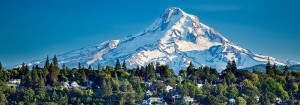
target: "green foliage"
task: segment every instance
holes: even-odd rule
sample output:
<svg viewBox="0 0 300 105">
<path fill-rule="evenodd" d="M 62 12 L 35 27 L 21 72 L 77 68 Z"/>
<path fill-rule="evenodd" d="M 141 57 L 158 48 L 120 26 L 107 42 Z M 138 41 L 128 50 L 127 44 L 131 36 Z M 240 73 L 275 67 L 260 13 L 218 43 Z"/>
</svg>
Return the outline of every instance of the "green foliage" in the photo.
<svg viewBox="0 0 300 105">
<path fill-rule="evenodd" d="M 127 70 L 127 68 L 125 60 L 124 60 L 122 65 L 122 69 L 125 70 Z"/>
<path fill-rule="evenodd" d="M 220 73 L 215 69 L 206 66 L 195 68 L 192 62 L 186 70 L 180 70 L 177 76 L 174 72 L 168 65 L 162 65 L 159 63 L 150 63 L 144 66 L 139 66 L 131 69 L 126 67 L 125 61 L 121 64 L 119 60 L 116 60 L 116 65 L 103 67 L 99 65 L 96 71 L 90 66 L 86 69 L 79 63 L 77 68 L 70 69 L 64 64 L 60 69 L 55 55 L 50 63 L 48 56 L 43 68 L 36 66 L 29 68 L 24 62 L 21 67 L 8 70 L 3 70 L 0 61 L 0 104 L 17 104 L 24 105 L 33 104 L 42 105 L 46 104 L 55 105 L 81 104 L 96 105 L 100 104 L 105 105 L 109 104 L 112 105 L 131 105 L 140 104 L 141 101 L 148 98 L 144 93 L 148 90 L 152 90 L 154 96 L 171 97 L 174 93 L 184 96 L 188 96 L 203 104 L 214 105 L 225 105 L 231 98 L 236 100 L 236 104 L 243 105 L 258 105 L 257 99 L 260 99 L 260 103 L 266 105 L 275 103 L 277 97 L 293 105 L 295 100 L 300 99 L 300 89 L 298 89 L 300 81 L 300 72 L 296 71 L 290 71 L 289 67 L 285 66 L 283 74 L 276 65 L 271 65 L 269 61 L 266 67 L 266 74 L 258 71 L 238 70 L 235 61 L 228 61 L 227 68 Z M 21 87 L 10 87 L 5 83 L 10 79 L 21 79 Z M 80 86 L 76 88 L 66 87 L 65 83 L 69 84 L 76 81 Z M 168 92 L 164 88 L 168 85 L 175 88 Z M 187 104 L 186 102 L 179 100 L 177 104 Z M 87 86 L 88 81 L 93 81 L 93 85 Z M 149 81 L 152 85 L 148 86 Z"/>
<path fill-rule="evenodd" d="M 238 97 L 237 100 L 237 104 L 240 105 L 247 105 L 247 103 L 245 99 L 241 97 Z"/>
<path fill-rule="evenodd" d="M 236 85 L 233 85 L 227 88 L 229 89 L 226 91 L 228 91 L 227 96 L 230 98 L 236 98 L 238 96 L 239 92 Z"/>
<path fill-rule="evenodd" d="M 187 69 L 187 75 L 189 76 L 193 74 L 194 72 L 194 68 L 195 70 L 193 63 L 191 61 Z"/>
<path fill-rule="evenodd" d="M 117 59 L 115 66 L 115 70 L 121 70 L 121 65 L 119 59 Z"/>
</svg>

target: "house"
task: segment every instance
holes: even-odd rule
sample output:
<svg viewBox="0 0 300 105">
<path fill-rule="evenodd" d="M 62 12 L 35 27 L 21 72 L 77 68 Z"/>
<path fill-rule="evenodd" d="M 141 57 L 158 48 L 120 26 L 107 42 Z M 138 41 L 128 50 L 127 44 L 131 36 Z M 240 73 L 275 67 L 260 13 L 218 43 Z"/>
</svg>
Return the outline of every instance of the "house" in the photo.
<svg viewBox="0 0 300 105">
<path fill-rule="evenodd" d="M 230 99 L 229 100 L 229 105 L 235 105 L 236 104 L 236 100 L 232 98 Z"/>
<path fill-rule="evenodd" d="M 175 99 L 182 98 L 182 96 L 178 94 L 174 95 L 171 97 Z"/>
<path fill-rule="evenodd" d="M 260 101 L 260 97 L 259 96 L 255 96 L 256 101 L 259 102 Z"/>
<path fill-rule="evenodd" d="M 68 89 L 70 86 L 68 81 L 66 82 L 62 82 L 62 89 Z"/>
<path fill-rule="evenodd" d="M 147 99 L 148 105 L 153 104 L 153 103 L 156 104 L 162 104 L 163 102 L 163 98 L 155 97 L 151 97 Z"/>
<path fill-rule="evenodd" d="M 45 86 L 46 89 L 52 89 L 53 87 L 49 85 Z"/>
<path fill-rule="evenodd" d="M 21 79 L 10 79 L 7 83 L 8 86 L 17 87 L 19 87 L 21 83 Z"/>
<path fill-rule="evenodd" d="M 72 81 L 74 82 L 70 82 L 72 83 L 70 84 L 72 88 L 77 88 L 81 86 L 79 85 L 78 84 L 76 81 Z"/>
<path fill-rule="evenodd" d="M 76 81 L 72 81 L 74 82 L 71 82 L 70 86 L 72 87 L 70 88 L 76 89 L 74 88 L 81 89 L 86 89 L 86 87 L 80 86 Z"/>
<path fill-rule="evenodd" d="M 165 85 L 165 90 L 168 92 L 173 89 L 173 87 L 168 85 L 166 87 Z"/>
<path fill-rule="evenodd" d="M 201 83 L 197 84 L 198 87 L 200 88 L 204 85 Z"/>
<path fill-rule="evenodd" d="M 150 100 L 143 100 L 142 103 L 142 105 L 151 105 L 151 104 Z"/>
<path fill-rule="evenodd" d="M 153 94 L 153 92 L 149 90 L 147 90 L 146 93 L 147 96 L 152 96 Z"/>
<path fill-rule="evenodd" d="M 276 100 L 276 104 L 280 104 L 282 101 L 282 99 L 277 97 Z"/>
<path fill-rule="evenodd" d="M 148 81 L 150 82 L 145 82 L 145 84 L 149 87 L 151 87 L 153 83 L 154 82 L 152 82 Z"/>
<path fill-rule="evenodd" d="M 191 98 L 190 96 L 186 96 L 182 98 L 183 100 L 184 101 L 190 104 L 194 103 L 194 98 Z"/>
</svg>

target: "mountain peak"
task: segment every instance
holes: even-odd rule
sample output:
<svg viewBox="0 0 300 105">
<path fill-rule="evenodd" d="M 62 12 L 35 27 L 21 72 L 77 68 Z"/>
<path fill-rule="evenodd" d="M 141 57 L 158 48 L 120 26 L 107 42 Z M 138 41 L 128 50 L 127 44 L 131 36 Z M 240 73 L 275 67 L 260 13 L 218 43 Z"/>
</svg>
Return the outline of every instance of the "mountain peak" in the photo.
<svg viewBox="0 0 300 105">
<path fill-rule="evenodd" d="M 173 25 L 178 24 L 184 23 L 189 21 L 191 24 L 191 22 L 195 22 L 200 23 L 197 17 L 193 15 L 191 15 L 185 12 L 181 9 L 176 7 L 171 7 L 164 10 L 164 11 L 156 21 L 150 26 L 145 30 L 149 31 L 153 31 L 164 30 L 168 28 L 168 27 L 172 27 Z"/>
<path fill-rule="evenodd" d="M 165 9 L 164 13 L 168 13 L 167 14 L 171 12 L 171 13 L 175 12 L 173 13 L 185 13 L 183 10 L 177 7 L 172 7 Z"/>
<path fill-rule="evenodd" d="M 110 65 L 114 65 L 116 58 L 126 62 L 128 67 L 130 68 L 138 66 L 142 66 L 154 62 L 158 62 L 169 65 L 177 74 L 180 69 L 185 69 L 189 64 L 192 61 L 196 67 L 204 66 L 209 66 L 222 71 L 226 66 L 228 61 L 235 60 L 238 68 L 252 67 L 252 66 L 266 63 L 268 60 L 268 56 L 259 55 L 236 45 L 232 43 L 212 28 L 200 22 L 197 16 L 191 15 L 176 7 L 169 7 L 149 27 L 137 34 L 120 40 L 113 40 L 104 42 L 99 45 L 84 48 L 66 53 L 58 56 L 59 62 L 61 64 L 66 63 L 67 66 L 73 67 L 77 67 L 78 62 L 86 66 L 90 65 L 94 67 L 98 67 L 98 64 L 105 66 Z M 44 64 L 45 60 L 44 59 L 27 63 L 30 64 Z M 284 63 L 277 62 L 274 58 L 270 57 L 272 63 L 283 65 Z"/>
<path fill-rule="evenodd" d="M 185 13 L 182 9 L 175 7 L 169 7 L 171 8 L 167 8 L 163 13 L 161 16 L 161 18 L 164 18 L 164 23 L 167 23 L 171 21 L 173 17 L 174 18 L 178 17 L 178 19 L 182 17 L 187 15 L 187 13 Z"/>
</svg>

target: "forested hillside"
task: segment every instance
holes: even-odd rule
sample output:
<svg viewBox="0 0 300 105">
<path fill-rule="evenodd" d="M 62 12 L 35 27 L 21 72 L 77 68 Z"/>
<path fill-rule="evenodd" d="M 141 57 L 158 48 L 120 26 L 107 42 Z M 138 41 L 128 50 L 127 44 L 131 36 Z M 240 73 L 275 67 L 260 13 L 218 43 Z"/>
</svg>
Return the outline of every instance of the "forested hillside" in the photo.
<svg viewBox="0 0 300 105">
<path fill-rule="evenodd" d="M 272 64 L 268 63 L 266 67 L 266 73 L 254 70 L 253 72 L 246 70 L 238 70 L 235 61 L 229 61 L 225 70 L 218 74 L 216 69 L 208 67 L 194 67 L 192 61 L 186 70 L 180 70 L 178 75 L 167 65 L 162 65 L 158 63 L 153 63 L 143 66 L 138 66 L 132 69 L 128 69 L 125 62 L 117 60 L 114 66 L 109 66 L 103 67 L 98 64 L 98 68 L 84 67 L 79 63 L 77 68 L 69 68 L 65 66 L 59 67 L 57 58 L 55 57 L 51 60 L 47 57 L 44 67 L 34 66 L 31 68 L 23 63 L 21 67 L 8 70 L 3 70 L 0 62 L 0 104 L 17 104 L 21 105 L 36 104 L 53 104 L 51 105 L 61 104 L 65 105 L 70 104 L 91 104 L 98 105 L 102 104 L 106 105 L 141 104 L 154 97 L 158 97 L 162 99 L 163 103 L 174 104 L 188 104 L 195 103 L 207 105 L 233 104 L 244 105 L 255 105 L 260 103 L 264 105 L 268 105 L 272 103 L 291 104 L 299 104 L 300 94 L 299 86 L 300 78 L 300 72 L 291 70 L 286 65 L 283 71 L 279 70 L 277 66 Z M 173 98 L 176 96 L 193 98 L 193 101 L 187 101 L 177 98 Z"/>
</svg>

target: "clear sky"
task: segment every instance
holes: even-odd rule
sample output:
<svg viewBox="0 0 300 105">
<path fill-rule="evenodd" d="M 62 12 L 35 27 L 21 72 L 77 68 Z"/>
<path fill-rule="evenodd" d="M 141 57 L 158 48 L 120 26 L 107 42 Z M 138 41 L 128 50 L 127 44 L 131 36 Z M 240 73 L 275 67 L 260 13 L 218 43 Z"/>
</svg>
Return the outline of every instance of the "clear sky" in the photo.
<svg viewBox="0 0 300 105">
<path fill-rule="evenodd" d="M 123 38 L 123 37 L 137 33 L 146 27 L 156 19 L 167 7 L 178 7 L 190 14 L 198 16 L 201 22 L 215 29 L 229 40 L 242 47 L 250 50 L 256 53 L 272 56 L 276 58 L 283 59 L 288 58 L 300 61 L 300 5 L 300 0 L 176 0 L 97 0 L 7 0 L 0 0 L 0 60 L 4 66 L 12 65 L 39 59 L 56 54 L 62 54 L 68 51 L 101 43 L 106 40 Z"/>
</svg>

